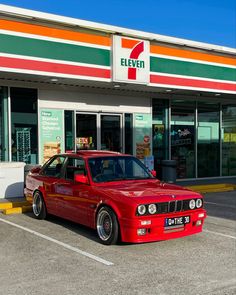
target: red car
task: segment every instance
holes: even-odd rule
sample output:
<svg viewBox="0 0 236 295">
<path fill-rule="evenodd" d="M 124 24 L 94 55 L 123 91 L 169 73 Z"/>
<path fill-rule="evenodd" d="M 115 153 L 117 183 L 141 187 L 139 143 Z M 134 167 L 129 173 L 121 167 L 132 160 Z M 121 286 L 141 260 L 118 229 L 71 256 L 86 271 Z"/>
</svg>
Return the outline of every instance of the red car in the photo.
<svg viewBox="0 0 236 295">
<path fill-rule="evenodd" d="M 107 151 L 81 151 L 77 153 L 62 154 L 53 156 L 42 168 L 38 167 L 31 170 L 26 179 L 25 197 L 33 204 L 33 212 L 36 218 L 42 219 L 46 218 L 47 214 L 52 214 L 87 226 L 96 229 L 101 242 L 105 244 L 115 244 L 119 237 L 121 241 L 134 243 L 164 240 L 181 237 L 201 232 L 206 213 L 203 207 L 203 197 L 199 194 L 178 186 L 161 182 L 155 178 L 142 162 L 133 156 Z"/>
</svg>

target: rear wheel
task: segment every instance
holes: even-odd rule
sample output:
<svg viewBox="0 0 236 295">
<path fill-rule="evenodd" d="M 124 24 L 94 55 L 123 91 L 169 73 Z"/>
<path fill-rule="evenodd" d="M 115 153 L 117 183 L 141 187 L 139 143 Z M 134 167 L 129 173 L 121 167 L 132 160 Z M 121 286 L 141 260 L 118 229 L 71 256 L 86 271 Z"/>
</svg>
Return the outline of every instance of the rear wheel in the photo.
<svg viewBox="0 0 236 295">
<path fill-rule="evenodd" d="M 98 236 L 103 244 L 108 245 L 116 244 L 118 239 L 119 233 L 119 227 L 118 223 L 117 218 L 113 210 L 108 207 L 104 206 L 98 211 L 96 222 Z"/>
<path fill-rule="evenodd" d="M 36 218 L 39 219 L 45 219 L 47 215 L 47 212 L 45 203 L 41 193 L 38 191 L 34 193 L 33 200 L 33 212 Z"/>
</svg>

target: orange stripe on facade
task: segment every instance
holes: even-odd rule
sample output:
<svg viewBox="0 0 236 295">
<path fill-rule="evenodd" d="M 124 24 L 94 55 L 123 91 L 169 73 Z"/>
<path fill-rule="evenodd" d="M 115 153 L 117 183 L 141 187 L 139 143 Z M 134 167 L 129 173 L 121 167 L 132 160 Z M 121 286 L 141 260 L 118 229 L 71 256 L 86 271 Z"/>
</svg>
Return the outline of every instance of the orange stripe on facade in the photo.
<svg viewBox="0 0 236 295">
<path fill-rule="evenodd" d="M 121 40 L 121 44 L 122 48 L 130 48 L 130 49 L 134 47 L 134 46 L 140 42 L 140 40 L 134 40 L 123 38 Z"/>
<path fill-rule="evenodd" d="M 110 37 L 101 36 L 76 32 L 68 30 L 57 29 L 44 26 L 28 24 L 20 22 L 11 21 L 0 19 L 0 29 L 5 30 L 24 33 L 38 35 L 48 37 L 74 41 L 87 43 L 106 46 L 111 46 L 111 44 Z"/>
<path fill-rule="evenodd" d="M 236 58 L 230 58 L 217 55 L 211 55 L 209 54 L 192 51 L 166 47 L 161 46 L 151 45 L 150 48 L 150 52 L 154 54 L 159 54 L 169 56 L 184 58 L 197 60 L 209 62 L 213 62 L 221 64 L 231 65 L 236 66 Z"/>
</svg>

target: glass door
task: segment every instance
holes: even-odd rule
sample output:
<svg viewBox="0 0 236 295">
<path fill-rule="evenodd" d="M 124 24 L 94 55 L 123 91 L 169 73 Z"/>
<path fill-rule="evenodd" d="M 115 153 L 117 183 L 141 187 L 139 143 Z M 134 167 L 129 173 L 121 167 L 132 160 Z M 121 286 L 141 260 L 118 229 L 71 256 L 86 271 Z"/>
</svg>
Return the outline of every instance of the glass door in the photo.
<svg viewBox="0 0 236 295">
<path fill-rule="evenodd" d="M 76 149 L 79 150 L 94 150 L 98 149 L 97 134 L 97 114 L 81 113 L 77 113 L 76 116 Z"/>
<path fill-rule="evenodd" d="M 85 113 L 76 113 L 76 137 L 75 141 L 77 150 L 97 150 L 107 150 L 111 151 L 122 152 L 123 148 L 122 121 L 122 115 L 118 114 L 107 114 Z"/>
<path fill-rule="evenodd" d="M 101 132 L 101 149 L 104 150 L 114 151 L 118 152 L 122 152 L 123 151 L 122 144 L 122 131 L 121 133 L 122 127 L 122 116 L 117 114 L 102 114 L 101 116 L 100 114 Z"/>
</svg>

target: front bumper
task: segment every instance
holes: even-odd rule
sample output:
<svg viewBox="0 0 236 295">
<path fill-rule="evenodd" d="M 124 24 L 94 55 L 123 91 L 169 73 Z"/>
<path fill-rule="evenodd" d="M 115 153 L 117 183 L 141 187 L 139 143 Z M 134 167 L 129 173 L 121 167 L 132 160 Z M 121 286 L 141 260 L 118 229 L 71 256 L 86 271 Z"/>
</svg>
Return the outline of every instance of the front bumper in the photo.
<svg viewBox="0 0 236 295">
<path fill-rule="evenodd" d="M 119 223 L 120 221 L 121 238 L 123 242 L 136 243 L 149 242 L 165 240 L 182 237 L 198 233 L 202 231 L 202 227 L 204 223 L 204 219 L 206 218 L 206 211 L 203 209 L 198 209 L 194 211 L 187 211 L 175 213 L 171 213 L 158 215 L 139 216 L 132 219 L 120 218 Z M 181 226 L 165 227 L 165 219 L 168 218 L 179 217 L 183 216 L 190 216 L 190 223 Z M 146 234 L 142 235 L 138 235 L 138 229 L 146 229 Z M 150 220 L 151 224 L 147 225 L 142 225 L 141 222 Z M 201 221 L 201 225 L 196 221 Z"/>
</svg>

